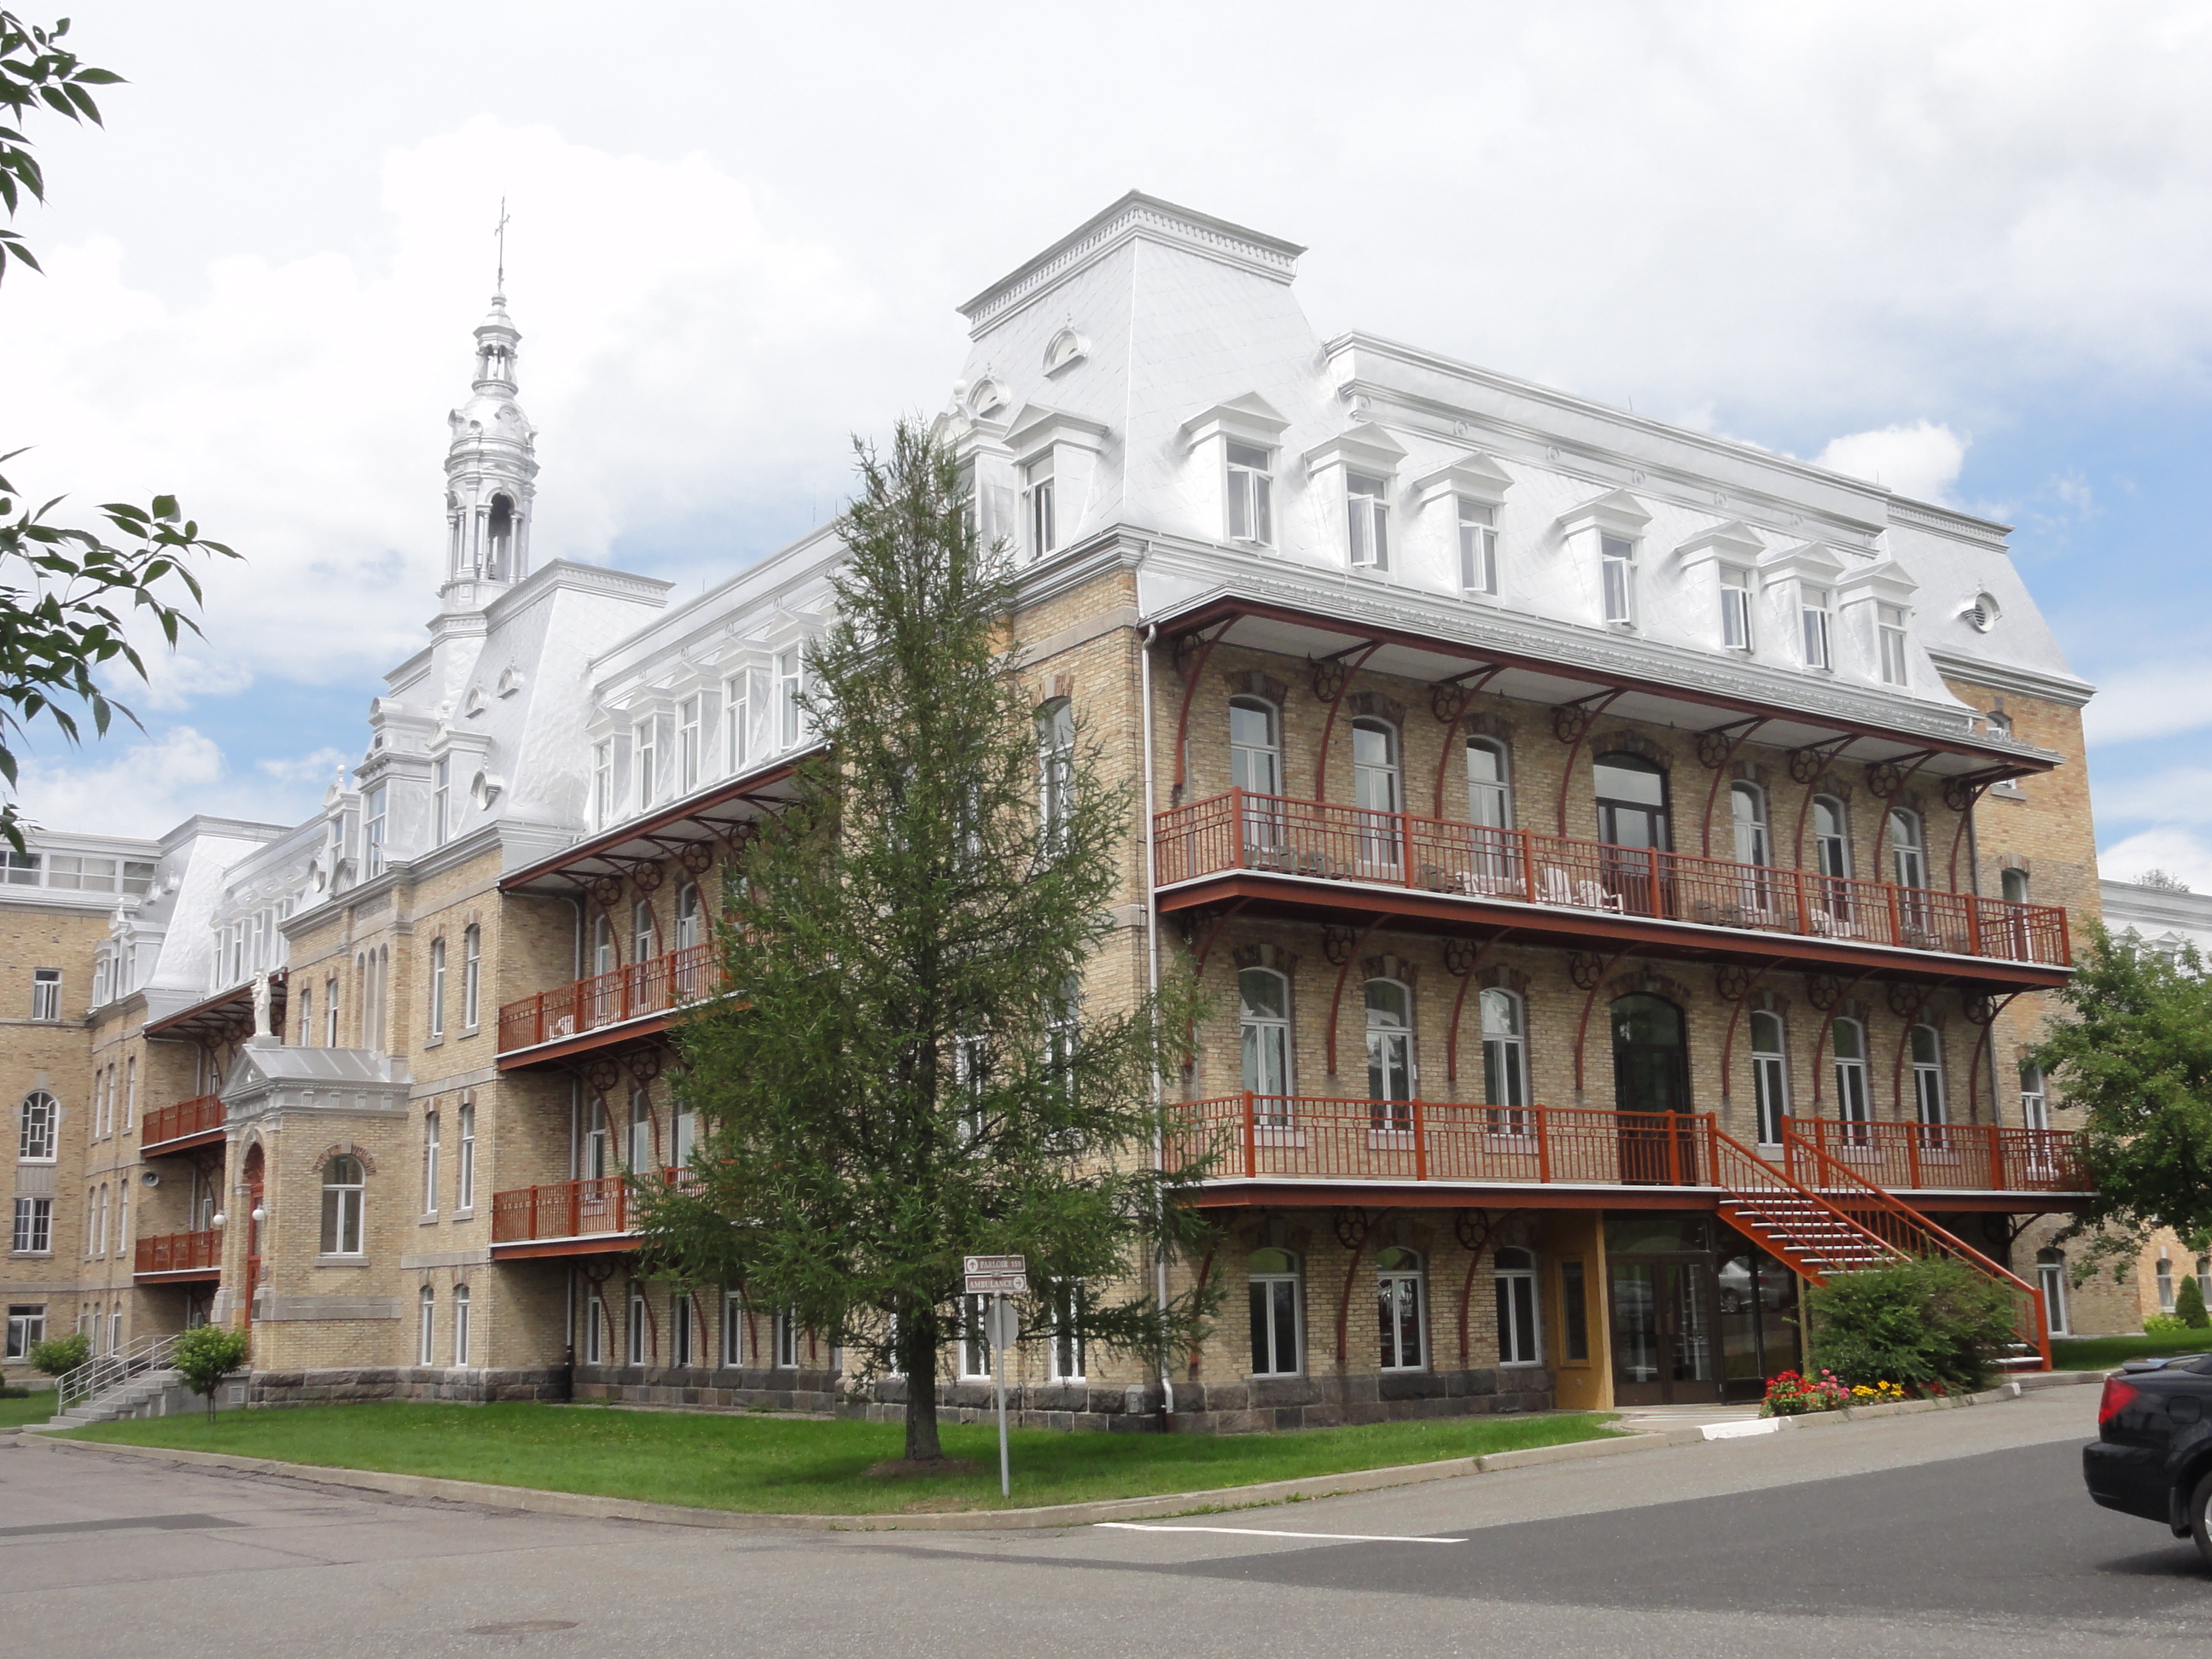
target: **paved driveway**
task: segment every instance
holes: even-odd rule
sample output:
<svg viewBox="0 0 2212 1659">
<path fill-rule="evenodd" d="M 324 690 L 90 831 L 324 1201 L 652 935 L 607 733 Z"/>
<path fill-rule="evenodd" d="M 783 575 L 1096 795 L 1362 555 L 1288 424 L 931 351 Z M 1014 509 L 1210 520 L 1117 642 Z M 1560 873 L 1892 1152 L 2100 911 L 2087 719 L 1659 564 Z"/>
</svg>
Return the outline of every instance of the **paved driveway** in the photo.
<svg viewBox="0 0 2212 1659">
<path fill-rule="evenodd" d="M 2067 1388 L 2003 1405 L 1467 1479 L 1390 1492 L 1161 1522 L 1039 1534 L 738 1534 L 641 1523 L 507 1514 L 244 1476 L 122 1463 L 26 1442 L 0 1454 L 0 1631 L 10 1652 L 60 1655 L 666 1656 L 1136 1656 L 1583 1655 L 2153 1655 L 2203 1642 L 2212 1583 L 2185 1540 L 2090 1505 L 2081 1490 L 2076 1447 L 2094 1433 L 2094 1388 Z"/>
</svg>

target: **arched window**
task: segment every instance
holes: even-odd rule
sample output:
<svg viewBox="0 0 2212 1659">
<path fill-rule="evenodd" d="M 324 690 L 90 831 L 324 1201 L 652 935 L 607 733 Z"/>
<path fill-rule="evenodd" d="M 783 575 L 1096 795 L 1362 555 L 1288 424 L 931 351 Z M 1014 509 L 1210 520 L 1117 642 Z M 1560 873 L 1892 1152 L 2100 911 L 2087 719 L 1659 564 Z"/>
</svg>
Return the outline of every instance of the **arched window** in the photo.
<svg viewBox="0 0 2212 1659">
<path fill-rule="evenodd" d="M 1466 746 L 1470 822 L 1479 826 L 1498 830 L 1511 830 L 1514 820 L 1508 759 L 1504 745 L 1492 738 L 1468 738 Z"/>
<path fill-rule="evenodd" d="M 1772 863 L 1765 793 L 1757 785 L 1739 781 L 1730 786 L 1730 801 L 1735 862 L 1764 867 Z"/>
<path fill-rule="evenodd" d="M 482 972 L 480 927 L 471 923 L 464 931 L 463 1000 L 463 1024 L 465 1030 L 472 1030 L 480 1024 Z"/>
<path fill-rule="evenodd" d="M 633 1085 L 629 1093 L 626 1145 L 627 1170 L 633 1175 L 649 1173 L 658 1166 L 653 1150 L 655 1139 L 649 1093 L 644 1086 Z"/>
<path fill-rule="evenodd" d="M 1367 981 L 1365 993 L 1369 1093 L 1376 1128 L 1411 1130 L 1414 1083 L 1411 992 L 1404 983 L 1389 978 Z"/>
<path fill-rule="evenodd" d="M 677 950 L 688 950 L 700 944 L 703 935 L 703 920 L 700 892 L 696 884 L 687 882 L 678 888 L 676 900 L 674 945 Z"/>
<path fill-rule="evenodd" d="M 591 1097 L 585 1110 L 585 1119 L 579 1152 L 579 1179 L 604 1180 L 608 1175 L 610 1135 L 605 1102 L 596 1093 Z"/>
<path fill-rule="evenodd" d="M 697 1123 L 696 1110 L 687 1100 L 679 1096 L 672 1102 L 672 1110 L 671 1167 L 679 1170 L 688 1169 L 696 1140 Z"/>
<path fill-rule="evenodd" d="M 58 1113 L 57 1098 L 45 1091 L 33 1091 L 24 1097 L 21 1107 L 19 1140 L 19 1159 L 24 1161 L 52 1162 L 57 1158 L 56 1137 Z"/>
<path fill-rule="evenodd" d="M 1354 805 L 1362 811 L 1359 823 L 1359 859 L 1371 874 L 1396 869 L 1401 857 L 1398 815 L 1402 806 L 1401 769 L 1399 731 L 1387 720 L 1361 716 L 1352 726 Z"/>
<path fill-rule="evenodd" d="M 1530 1127 L 1527 1072 L 1525 1012 L 1522 999 L 1510 990 L 1492 987 L 1480 993 L 1480 1009 L 1483 1042 L 1485 1099 L 1492 1109 L 1487 1119 L 1492 1133 L 1527 1133 Z"/>
<path fill-rule="evenodd" d="M 1847 1139 L 1864 1139 L 1869 1117 L 1865 1032 L 1858 1020 L 1840 1017 L 1834 1021 L 1832 1036 L 1838 1115 L 1845 1128 Z"/>
<path fill-rule="evenodd" d="M 325 1255 L 360 1255 L 363 1249 L 363 1213 L 366 1175 L 362 1162 L 352 1155 L 341 1154 L 329 1159 L 323 1170 L 320 1249 Z"/>
<path fill-rule="evenodd" d="M 1498 1250 L 1494 1258 L 1498 1353 L 1500 1365 L 1534 1365 L 1540 1363 L 1541 1353 L 1536 1289 L 1536 1261 L 1532 1251 L 1510 1246 Z"/>
<path fill-rule="evenodd" d="M 426 1216 L 434 1214 L 439 1207 L 441 1135 L 440 1113 L 433 1109 L 424 1115 L 422 1154 L 423 1184 L 422 1212 Z"/>
<path fill-rule="evenodd" d="M 1898 887 L 1917 890 L 1926 886 L 1924 855 L 1921 822 L 1917 814 L 1904 809 L 1894 809 L 1888 814 L 1888 830 L 1892 858 L 1892 879 Z"/>
<path fill-rule="evenodd" d="M 2156 1293 L 2161 1313 L 2172 1314 L 2176 1305 L 2175 1278 L 2172 1261 L 2163 1256 L 2155 1264 L 2154 1273 Z"/>
<path fill-rule="evenodd" d="M 2070 1330 L 2067 1305 L 2068 1274 L 2063 1253 L 2056 1249 L 2046 1249 L 2038 1253 L 2036 1267 L 2038 1287 L 2042 1291 L 2049 1333 L 2053 1335 L 2066 1335 Z"/>
<path fill-rule="evenodd" d="M 1270 1121 L 1288 1121 L 1288 1098 L 1293 1092 L 1287 977 L 1264 967 L 1243 969 L 1238 975 L 1239 1018 L 1243 1059 L 1242 1087 L 1258 1097 L 1254 1108 Z"/>
<path fill-rule="evenodd" d="M 1755 1011 L 1750 1021 L 1759 1140 L 1762 1145 L 1779 1146 L 1789 1111 L 1787 1064 L 1784 1048 L 1784 1028 L 1781 1018 L 1770 1011 Z"/>
<path fill-rule="evenodd" d="M 2029 879 L 2027 871 L 2015 868 L 2007 868 L 2001 872 L 2001 896 L 2005 902 L 2012 903 L 2026 903 L 2029 897 Z"/>
<path fill-rule="evenodd" d="M 1297 1376 L 1302 1369 L 1302 1271 L 1299 1259 L 1289 1250 L 1270 1248 L 1254 1252 L 1248 1260 L 1247 1273 L 1249 1288 L 1253 1376 Z"/>
<path fill-rule="evenodd" d="M 427 1367 L 434 1364 L 434 1346 L 435 1310 L 434 1288 L 425 1284 L 420 1290 L 418 1298 L 418 1328 L 417 1364 Z"/>
<path fill-rule="evenodd" d="M 1425 1275 L 1422 1257 L 1412 1249 L 1395 1246 L 1384 1249 L 1377 1257 L 1379 1366 L 1383 1370 L 1417 1370 L 1426 1366 Z"/>
<path fill-rule="evenodd" d="M 1918 1024 L 1912 1028 L 1910 1036 L 1916 1110 L 1919 1123 L 1927 1130 L 1940 1131 L 1946 1121 L 1941 1035 L 1935 1026 Z"/>
<path fill-rule="evenodd" d="M 1267 799 L 1245 803 L 1244 840 L 1249 848 L 1268 853 L 1281 848 L 1285 838 L 1282 809 L 1273 800 L 1282 793 L 1282 763 L 1279 712 L 1273 704 L 1255 696 L 1233 697 L 1230 706 L 1231 785 L 1249 794 Z"/>
<path fill-rule="evenodd" d="M 596 975 L 611 973 L 618 964 L 618 950 L 611 919 L 603 914 L 594 915 L 592 932 L 592 973 Z"/>
<path fill-rule="evenodd" d="M 1063 839 L 1073 812 L 1075 782 L 1075 724 L 1068 698 L 1053 698 L 1039 710 L 1036 717 L 1041 827 L 1047 848 L 1057 848 Z"/>
<path fill-rule="evenodd" d="M 656 919 L 649 900 L 639 899 L 633 903 L 631 923 L 631 960 L 633 964 L 642 964 L 652 959 L 658 952 Z"/>
<path fill-rule="evenodd" d="M 2044 1075 L 2039 1067 L 2030 1062 L 2023 1062 L 2019 1068 L 2020 1090 L 2023 1126 L 2030 1131 L 2045 1132 L 2050 1128 L 2047 1091 Z"/>
<path fill-rule="evenodd" d="M 429 956 L 428 991 L 428 1036 L 434 1040 L 444 1035 L 447 984 L 447 946 L 445 938 L 440 937 L 431 940 Z"/>
<path fill-rule="evenodd" d="M 1822 794 L 1813 801 L 1815 871 L 1821 876 L 1844 881 L 1851 877 L 1848 813 L 1843 803 L 1835 797 Z"/>
<path fill-rule="evenodd" d="M 453 1364 L 457 1367 L 467 1366 L 471 1362 L 471 1335 L 470 1292 L 467 1285 L 456 1285 L 453 1294 Z"/>
<path fill-rule="evenodd" d="M 495 580 L 511 580 L 515 515 L 514 502 L 507 495 L 495 495 L 487 520 L 487 578 Z"/>
</svg>

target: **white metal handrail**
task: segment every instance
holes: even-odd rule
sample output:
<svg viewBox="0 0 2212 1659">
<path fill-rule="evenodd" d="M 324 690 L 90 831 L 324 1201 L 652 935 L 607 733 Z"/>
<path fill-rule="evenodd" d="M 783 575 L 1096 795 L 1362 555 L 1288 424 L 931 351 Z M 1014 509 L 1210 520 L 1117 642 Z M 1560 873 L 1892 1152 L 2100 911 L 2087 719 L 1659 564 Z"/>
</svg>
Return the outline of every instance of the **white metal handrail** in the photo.
<svg viewBox="0 0 2212 1659">
<path fill-rule="evenodd" d="M 139 1336 L 120 1349 L 98 1356 L 61 1375 L 57 1380 L 58 1413 L 148 1371 L 166 1367 L 174 1353 L 177 1334 Z"/>
</svg>

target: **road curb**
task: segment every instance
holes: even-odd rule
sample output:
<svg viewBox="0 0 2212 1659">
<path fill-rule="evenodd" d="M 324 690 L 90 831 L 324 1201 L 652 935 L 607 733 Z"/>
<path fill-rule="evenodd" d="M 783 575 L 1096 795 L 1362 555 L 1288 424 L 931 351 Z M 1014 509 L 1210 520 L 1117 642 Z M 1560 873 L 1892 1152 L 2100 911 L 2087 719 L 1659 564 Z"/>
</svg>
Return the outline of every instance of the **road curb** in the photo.
<svg viewBox="0 0 2212 1659">
<path fill-rule="evenodd" d="M 2033 1388 L 2101 1380 L 2100 1373 L 2042 1374 L 2048 1381 L 2016 1378 L 1984 1393 L 1942 1401 L 1916 1401 L 1723 1426 L 1736 1432 L 1715 1435 L 1702 1426 L 1649 1431 L 1552 1446 L 1237 1486 L 1017 1510 L 872 1515 L 805 1515 L 731 1511 L 410 1474 L 301 1464 L 234 1455 L 37 1436 L 42 1443 L 76 1453 L 276 1477 L 326 1486 L 540 1514 L 647 1522 L 715 1529 L 835 1531 L 1004 1531 L 1055 1528 L 1223 1510 L 1261 1507 L 1626 1455 L 1728 1438 L 2004 1401 Z"/>
</svg>

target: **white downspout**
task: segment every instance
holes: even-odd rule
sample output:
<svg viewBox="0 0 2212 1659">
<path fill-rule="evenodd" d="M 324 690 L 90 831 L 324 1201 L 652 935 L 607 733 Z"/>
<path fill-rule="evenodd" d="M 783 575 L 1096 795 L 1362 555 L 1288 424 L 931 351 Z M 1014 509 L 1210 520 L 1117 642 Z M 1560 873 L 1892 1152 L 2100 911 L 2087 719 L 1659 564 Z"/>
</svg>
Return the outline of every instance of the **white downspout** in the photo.
<svg viewBox="0 0 2212 1659">
<path fill-rule="evenodd" d="M 1150 653 L 1158 634 L 1157 624 L 1143 623 L 1139 634 L 1143 784 L 1143 861 L 1142 881 L 1147 940 L 1148 988 L 1156 997 L 1160 983 L 1159 945 L 1153 887 L 1155 866 L 1155 799 L 1152 701 Z M 1164 1348 L 1160 1355 L 1163 1427 L 1171 1426 L 1174 1414 L 1174 1392 Z M 1156 1298 L 1164 1310 L 1168 1300 L 1168 1273 L 1164 1252 L 1155 1248 Z M 1155 1168 L 1164 1173 L 1164 1144 L 1163 1133 L 1155 1128 Z M 1141 569 L 1151 550 L 1147 543 L 1137 559 L 1138 600 L 1142 605 Z M 1161 1080 L 1156 1069 L 1152 1085 L 1156 1111 L 1162 1103 Z"/>
</svg>

